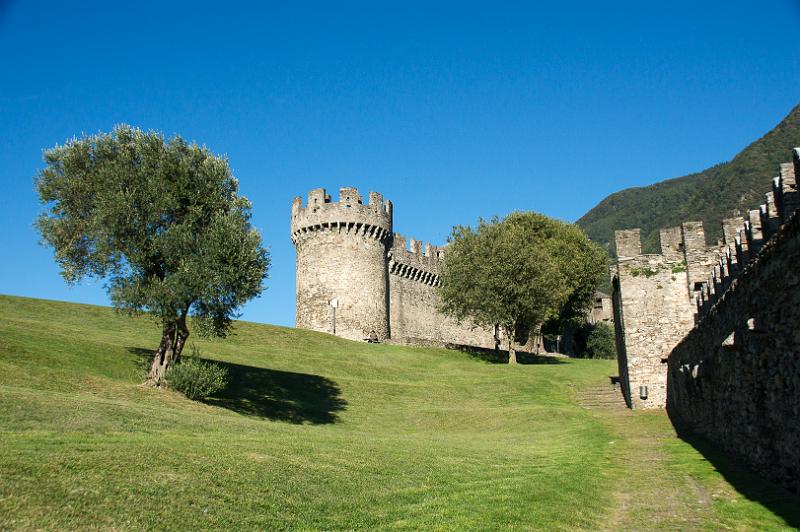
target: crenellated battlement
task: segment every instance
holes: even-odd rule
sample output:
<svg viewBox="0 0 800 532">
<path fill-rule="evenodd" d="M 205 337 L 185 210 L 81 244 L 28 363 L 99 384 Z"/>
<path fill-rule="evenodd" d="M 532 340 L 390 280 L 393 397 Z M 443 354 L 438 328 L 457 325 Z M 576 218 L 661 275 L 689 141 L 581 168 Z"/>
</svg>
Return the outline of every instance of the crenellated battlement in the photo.
<svg viewBox="0 0 800 532">
<path fill-rule="evenodd" d="M 368 203 L 364 204 L 357 188 L 341 187 L 338 202 L 332 202 L 331 197 L 323 187 L 309 191 L 307 205 L 303 205 L 302 197 L 297 197 L 292 201 L 291 218 L 291 238 L 295 245 L 301 242 L 308 233 L 327 230 L 366 236 L 385 242 L 390 239 L 392 232 L 392 203 L 388 200 L 384 201 L 382 195 L 377 192 L 369 192 Z"/>
<path fill-rule="evenodd" d="M 782 164 L 764 204 L 749 213 L 745 222 L 730 234 L 703 292 L 698 297 L 695 324 L 680 337 L 666 359 L 668 391 L 666 406 L 674 423 L 683 430 L 698 433 L 714 444 L 740 458 L 761 475 L 784 484 L 792 490 L 800 490 L 800 411 L 798 405 L 800 394 L 800 337 L 797 333 L 797 324 L 800 319 L 800 296 L 796 288 L 800 283 L 797 265 L 800 261 L 800 221 L 796 183 L 800 173 L 800 151 L 794 148 L 792 163 Z"/>
<path fill-rule="evenodd" d="M 764 246 L 792 216 L 800 205 L 800 196 L 797 190 L 797 180 L 800 173 L 800 149 L 796 148 L 792 151 L 793 162 L 781 164 L 779 175 L 773 178 L 772 191 L 766 194 L 765 202 L 759 209 L 750 211 L 746 220 L 735 227 L 725 227 L 725 241 L 719 257 L 703 289 L 696 297 L 697 312 L 696 322 L 701 321 L 715 304 L 721 299 L 740 273 L 756 259 Z"/>
<path fill-rule="evenodd" d="M 356 188 L 340 188 L 338 203 L 322 188 L 311 190 L 305 203 L 301 197 L 294 198 L 291 209 L 291 236 L 296 252 L 296 327 L 328 332 L 354 340 L 376 339 L 383 341 L 428 345 L 454 345 L 493 348 L 497 340 L 495 331 L 478 326 L 468 320 L 460 321 L 441 314 L 438 290 L 444 248 L 393 232 L 393 205 L 378 192 L 370 192 L 366 204 Z"/>
<path fill-rule="evenodd" d="M 615 322 L 619 324 L 617 331 L 620 372 L 629 405 L 636 408 L 647 408 L 665 405 L 666 381 L 665 365 L 674 346 L 730 297 L 735 298 L 737 281 L 743 273 L 756 266 L 767 245 L 792 217 L 800 205 L 797 181 L 800 174 L 800 148 L 792 151 L 793 162 L 781 165 L 763 204 L 743 218 L 733 217 L 722 221 L 723 239 L 714 245 L 706 245 L 703 223 L 695 221 L 660 230 L 660 253 L 643 254 L 639 229 L 615 231 L 615 240 L 618 259 L 613 268 Z"/>
<path fill-rule="evenodd" d="M 444 249 L 418 240 L 412 238 L 408 239 L 403 235 L 396 232 L 393 236 L 392 246 L 389 251 L 389 273 L 427 284 L 431 286 L 438 286 L 440 282 L 439 277 L 440 261 L 444 254 Z"/>
</svg>

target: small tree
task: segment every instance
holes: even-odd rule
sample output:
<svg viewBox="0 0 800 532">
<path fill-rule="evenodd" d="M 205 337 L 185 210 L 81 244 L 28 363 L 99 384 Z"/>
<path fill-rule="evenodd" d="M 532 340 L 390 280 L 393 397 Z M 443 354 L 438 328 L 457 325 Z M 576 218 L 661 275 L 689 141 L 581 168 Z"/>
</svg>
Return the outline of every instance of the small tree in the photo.
<svg viewBox="0 0 800 532">
<path fill-rule="evenodd" d="M 612 359 L 616 358 L 615 332 L 609 324 L 603 322 L 599 322 L 590 326 L 586 342 L 585 357 L 595 359 Z"/>
<path fill-rule="evenodd" d="M 70 285 L 88 277 L 108 279 L 106 287 L 114 307 L 129 314 L 148 313 L 159 319 L 163 330 L 160 345 L 155 352 L 146 382 L 159 387 L 171 365 L 178 360 L 189 335 L 187 317 L 191 314 L 201 334 L 225 337 L 240 306 L 261 293 L 270 262 L 257 231 L 251 226 L 251 203 L 238 193 L 238 181 L 232 176 L 227 160 L 177 136 L 167 140 L 160 134 L 121 125 L 108 132 L 73 140 L 44 152 L 45 168 L 39 172 L 35 181 L 39 197 L 47 207 L 36 223 L 45 244 L 52 246 L 63 277 Z"/>
<path fill-rule="evenodd" d="M 516 363 L 514 341 L 521 331 L 535 331 L 546 319 L 555 317 L 569 305 L 586 307 L 604 271 L 606 254 L 588 239 L 579 228 L 533 212 L 517 212 L 502 221 L 496 218 L 489 222 L 480 220 L 476 229 L 459 225 L 453 229 L 445 256 L 440 293 L 443 312 L 459 320 L 468 319 L 483 327 L 502 326 L 507 336 L 510 363 Z"/>
</svg>

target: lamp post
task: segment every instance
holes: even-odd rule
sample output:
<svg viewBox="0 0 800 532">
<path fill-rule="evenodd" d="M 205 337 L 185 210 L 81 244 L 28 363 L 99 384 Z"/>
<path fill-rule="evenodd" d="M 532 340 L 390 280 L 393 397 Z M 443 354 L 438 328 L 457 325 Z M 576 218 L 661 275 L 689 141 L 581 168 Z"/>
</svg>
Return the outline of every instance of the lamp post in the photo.
<svg viewBox="0 0 800 532">
<path fill-rule="evenodd" d="M 332 309 L 332 331 L 335 336 L 336 334 L 336 310 L 338 306 L 338 299 L 334 298 L 334 299 L 330 300 L 329 304 L 331 305 Z"/>
</svg>

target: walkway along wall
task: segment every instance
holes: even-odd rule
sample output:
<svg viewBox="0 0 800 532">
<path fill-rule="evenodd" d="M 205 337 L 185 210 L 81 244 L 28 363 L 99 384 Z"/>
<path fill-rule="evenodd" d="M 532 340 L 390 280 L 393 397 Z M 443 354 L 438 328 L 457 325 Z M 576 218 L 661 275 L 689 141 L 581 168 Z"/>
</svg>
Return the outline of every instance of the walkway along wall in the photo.
<svg viewBox="0 0 800 532">
<path fill-rule="evenodd" d="M 796 212 L 798 201 L 796 184 L 800 169 L 800 150 L 794 149 L 793 163 L 783 165 L 766 203 L 758 211 L 753 211 L 714 270 L 711 278 L 699 295 L 697 324 L 677 345 L 668 357 L 667 410 L 677 428 L 701 434 L 725 450 L 739 457 L 756 470 L 796 491 L 800 489 L 800 221 Z"/>
</svg>

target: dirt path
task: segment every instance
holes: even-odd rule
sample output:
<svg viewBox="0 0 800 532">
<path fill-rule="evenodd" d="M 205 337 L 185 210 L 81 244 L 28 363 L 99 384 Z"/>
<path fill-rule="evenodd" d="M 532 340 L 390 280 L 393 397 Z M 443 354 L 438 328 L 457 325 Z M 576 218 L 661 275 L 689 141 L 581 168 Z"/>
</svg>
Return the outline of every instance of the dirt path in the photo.
<svg viewBox="0 0 800 532">
<path fill-rule="evenodd" d="M 578 402 L 607 425 L 615 438 L 614 463 L 616 483 L 612 488 L 615 503 L 608 515 L 604 530 L 684 530 L 702 528 L 704 523 L 711 497 L 700 484 L 671 464 L 665 446 L 665 440 L 677 438 L 664 411 L 633 412 L 626 408 L 618 386 L 614 388 L 609 384 L 583 390 L 578 397 Z"/>
</svg>

